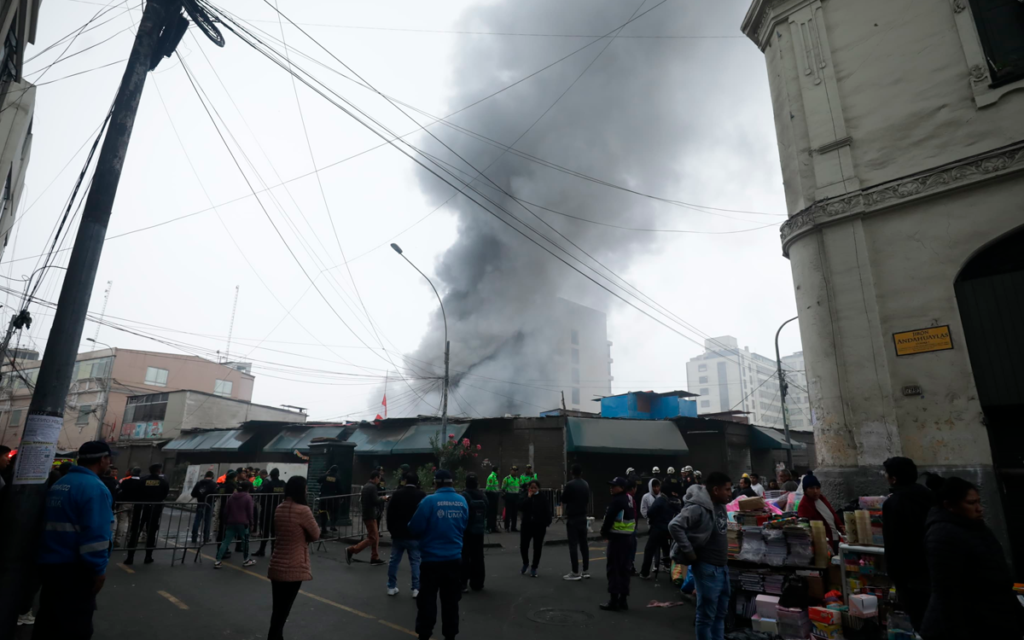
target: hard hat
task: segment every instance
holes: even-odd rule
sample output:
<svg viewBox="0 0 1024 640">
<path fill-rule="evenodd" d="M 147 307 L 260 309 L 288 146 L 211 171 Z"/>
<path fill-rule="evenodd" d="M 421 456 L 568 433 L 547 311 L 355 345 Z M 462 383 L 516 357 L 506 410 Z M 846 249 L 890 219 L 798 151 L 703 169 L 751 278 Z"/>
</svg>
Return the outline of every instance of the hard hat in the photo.
<svg viewBox="0 0 1024 640">
<path fill-rule="evenodd" d="M 741 477 L 749 479 L 750 477 L 748 473 L 743 473 Z"/>
<path fill-rule="evenodd" d="M 634 472 L 634 468 L 632 467 L 628 467 L 626 471 L 627 476 L 630 473 Z"/>
<path fill-rule="evenodd" d="M 692 472 L 693 470 L 692 466 L 687 465 L 684 469 L 685 472 Z"/>
<path fill-rule="evenodd" d="M 701 478 L 702 476 L 701 472 L 699 471 L 695 471 L 694 474 L 696 478 Z"/>
<path fill-rule="evenodd" d="M 652 473 L 660 473 L 660 468 L 656 466 L 652 468 Z"/>
<path fill-rule="evenodd" d="M 670 475 L 675 473 L 675 471 L 674 467 L 670 467 L 667 469 L 667 473 L 670 474 Z"/>
</svg>

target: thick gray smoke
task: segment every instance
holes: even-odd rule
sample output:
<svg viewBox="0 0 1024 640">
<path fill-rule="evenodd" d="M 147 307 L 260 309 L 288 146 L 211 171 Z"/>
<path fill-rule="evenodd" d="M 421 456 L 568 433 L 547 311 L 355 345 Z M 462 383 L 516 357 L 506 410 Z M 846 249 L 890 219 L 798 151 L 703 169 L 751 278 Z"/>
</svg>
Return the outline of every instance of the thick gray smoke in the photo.
<svg viewBox="0 0 1024 640">
<path fill-rule="evenodd" d="M 560 405 L 558 373 L 552 365 L 556 357 L 551 310 L 558 296 L 607 312 L 612 297 L 460 195 L 448 205 L 458 215 L 458 238 L 435 268 L 448 317 L 453 373 L 454 396 L 448 409 L 492 416 L 513 413 L 531 415 Z M 706 130 L 706 114 L 717 106 L 700 93 L 712 73 L 728 82 L 729 55 L 736 47 L 735 41 L 621 38 L 614 40 L 564 98 L 514 147 L 518 150 L 604 180 L 653 194 L 681 194 L 685 180 L 683 170 L 690 141 L 716 134 Z M 431 130 L 480 170 L 493 163 L 486 176 L 516 197 L 572 215 L 617 225 L 693 227 L 701 215 L 597 185 L 506 153 L 437 124 Z M 450 110 L 461 108 L 585 45 L 586 39 L 478 35 L 460 38 L 451 73 Z M 593 2 L 510 0 L 472 9 L 463 19 L 464 30 L 513 33 L 603 34 L 627 21 L 640 4 L 636 1 Z M 605 39 L 527 81 L 454 117 L 454 123 L 508 145 L 517 140 L 604 48 Z M 736 34 L 739 21 L 736 7 L 716 8 L 722 3 L 671 0 L 622 30 L 621 36 Z M 623 275 L 634 257 L 655 242 L 656 234 L 630 232 L 592 225 L 535 209 L 544 219 L 606 265 Z M 443 326 L 438 312 L 422 344 L 407 365 L 424 370 L 423 360 L 440 367 Z M 526 210 L 479 179 L 473 183 L 513 214 L 590 262 Z M 432 201 L 440 202 L 453 193 L 451 187 L 421 170 L 420 182 Z M 472 170 L 424 135 L 417 144 L 472 175 Z M 431 394 L 427 404 L 414 405 L 403 414 L 437 412 L 438 395 Z M 596 410 L 595 404 L 583 401 L 583 410 Z M 657 3 L 648 0 L 640 12 Z"/>
</svg>

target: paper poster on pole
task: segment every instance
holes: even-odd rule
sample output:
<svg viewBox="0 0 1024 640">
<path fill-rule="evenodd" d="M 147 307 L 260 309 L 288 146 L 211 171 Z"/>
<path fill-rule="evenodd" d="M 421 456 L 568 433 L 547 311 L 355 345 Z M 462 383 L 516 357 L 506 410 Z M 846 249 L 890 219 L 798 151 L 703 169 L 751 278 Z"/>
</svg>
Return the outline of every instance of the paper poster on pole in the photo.
<svg viewBox="0 0 1024 640">
<path fill-rule="evenodd" d="M 44 484 L 49 475 L 56 452 L 58 439 L 63 426 L 63 418 L 58 416 L 28 415 L 22 440 L 17 453 L 13 484 Z"/>
</svg>

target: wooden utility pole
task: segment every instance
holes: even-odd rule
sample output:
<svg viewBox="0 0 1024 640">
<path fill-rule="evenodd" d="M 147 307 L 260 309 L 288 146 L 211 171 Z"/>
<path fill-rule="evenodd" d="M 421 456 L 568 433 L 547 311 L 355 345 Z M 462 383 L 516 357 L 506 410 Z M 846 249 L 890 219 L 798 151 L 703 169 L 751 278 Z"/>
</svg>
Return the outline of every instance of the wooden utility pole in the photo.
<svg viewBox="0 0 1024 640">
<path fill-rule="evenodd" d="M 167 45 L 160 35 L 180 14 L 181 0 L 148 0 L 112 109 L 110 124 L 103 142 L 70 259 L 29 409 L 29 414 L 18 451 L 12 485 L 0 509 L 1 534 L 0 547 L 0 637 L 14 637 L 19 606 L 28 588 L 27 578 L 34 569 L 38 542 L 41 537 L 48 476 L 63 425 L 64 408 L 108 225 L 140 100 L 148 72 L 160 54 L 158 47 Z"/>
</svg>

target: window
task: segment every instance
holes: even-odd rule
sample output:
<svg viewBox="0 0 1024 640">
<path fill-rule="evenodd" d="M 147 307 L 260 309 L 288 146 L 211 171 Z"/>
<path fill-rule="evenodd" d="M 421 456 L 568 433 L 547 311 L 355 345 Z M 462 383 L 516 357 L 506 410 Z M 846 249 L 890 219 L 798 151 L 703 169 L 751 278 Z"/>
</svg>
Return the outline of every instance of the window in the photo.
<svg viewBox="0 0 1024 640">
<path fill-rule="evenodd" d="M 578 365 L 580 361 L 579 354 L 579 349 L 573 348 L 571 352 L 571 361 L 573 365 Z"/>
<path fill-rule="evenodd" d="M 79 408 L 79 412 L 75 424 L 78 425 L 87 425 L 89 422 L 90 416 L 92 412 L 92 405 L 82 404 Z"/>
<path fill-rule="evenodd" d="M 707 384 L 708 382 L 708 376 L 700 376 L 698 382 L 701 384 Z"/>
<path fill-rule="evenodd" d="M 706 372 L 707 370 L 707 365 L 705 364 L 699 364 L 698 367 L 698 372 Z"/>
<path fill-rule="evenodd" d="M 970 0 L 972 12 L 991 75 L 992 84 L 998 85 L 1024 78 L 1024 5 L 1018 0 Z"/>
<path fill-rule="evenodd" d="M 123 421 L 124 423 L 139 422 L 161 421 L 165 419 L 169 393 L 153 394 L 143 396 L 134 396 L 128 398 Z"/>
<path fill-rule="evenodd" d="M 709 400 L 701 400 L 700 403 L 701 408 L 710 408 L 711 406 L 711 401 Z"/>
<path fill-rule="evenodd" d="M 223 397 L 231 397 L 233 384 L 231 381 L 221 380 L 216 380 L 214 387 L 214 394 Z"/>
<path fill-rule="evenodd" d="M 18 427 L 20 426 L 23 409 L 14 409 L 11 413 L 9 424 L 10 427 Z"/>
<path fill-rule="evenodd" d="M 571 372 L 572 383 L 578 385 L 580 382 L 580 373 L 578 368 L 573 368 Z"/>
<path fill-rule="evenodd" d="M 578 330 L 572 328 L 571 333 L 571 344 L 578 346 L 579 344 L 579 335 Z"/>
<path fill-rule="evenodd" d="M 146 373 L 145 384 L 153 386 L 160 386 L 162 387 L 167 386 L 168 374 L 168 370 L 152 367 L 148 367 Z"/>
<path fill-rule="evenodd" d="M 571 400 L 573 405 L 580 405 L 580 388 L 572 388 L 571 395 Z"/>
<path fill-rule="evenodd" d="M 701 388 L 699 394 L 699 395 L 704 396 L 709 395 L 709 388 Z"/>
</svg>

